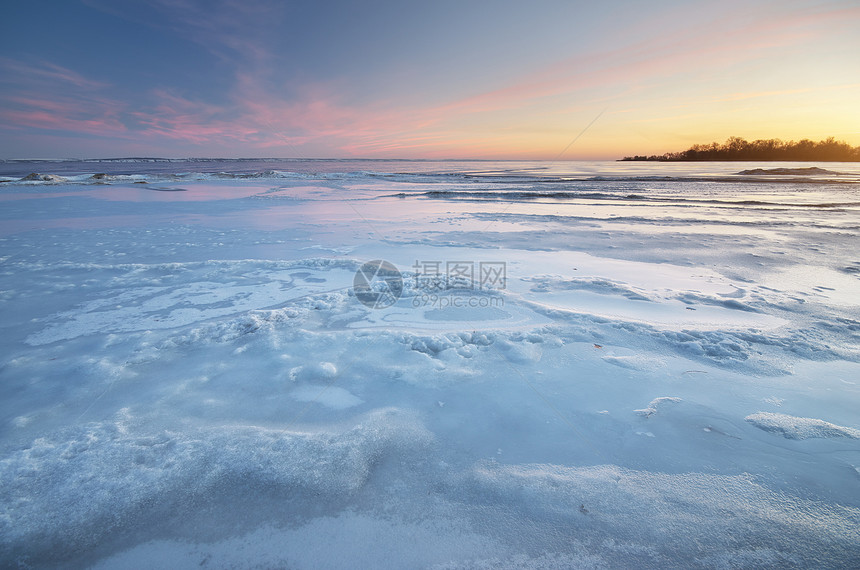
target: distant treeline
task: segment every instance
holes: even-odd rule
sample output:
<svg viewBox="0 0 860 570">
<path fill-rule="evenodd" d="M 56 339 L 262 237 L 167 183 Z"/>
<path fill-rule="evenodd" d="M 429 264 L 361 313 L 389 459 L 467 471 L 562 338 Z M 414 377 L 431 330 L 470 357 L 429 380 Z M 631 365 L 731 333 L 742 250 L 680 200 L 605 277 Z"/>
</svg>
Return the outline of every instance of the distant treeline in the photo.
<svg viewBox="0 0 860 570">
<path fill-rule="evenodd" d="M 779 139 L 757 140 L 750 142 L 738 137 L 731 137 L 725 143 L 697 144 L 682 152 L 667 153 L 660 155 L 624 157 L 622 161 L 816 161 L 843 162 L 860 161 L 860 147 L 853 147 L 842 141 L 836 141 L 834 136 L 818 142 L 807 139 L 785 142 Z"/>
</svg>

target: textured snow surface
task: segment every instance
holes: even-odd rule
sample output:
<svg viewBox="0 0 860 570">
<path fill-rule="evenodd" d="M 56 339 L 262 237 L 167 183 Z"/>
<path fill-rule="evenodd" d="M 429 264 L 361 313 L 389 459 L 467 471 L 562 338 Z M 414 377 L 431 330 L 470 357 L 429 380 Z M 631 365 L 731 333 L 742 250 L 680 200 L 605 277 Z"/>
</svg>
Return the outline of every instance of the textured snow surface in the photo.
<svg viewBox="0 0 860 570">
<path fill-rule="evenodd" d="M 745 420 L 762 430 L 781 435 L 788 439 L 829 438 L 841 438 L 860 439 L 860 430 L 848 427 L 839 426 L 819 419 L 798 417 L 783 414 L 768 412 L 761 412 L 747 416 Z"/>
<path fill-rule="evenodd" d="M 367 415 L 358 425 L 342 433 L 307 433 L 242 426 L 231 426 L 178 432 L 139 433 L 125 417 L 113 422 L 100 422 L 58 432 L 51 438 L 39 438 L 26 448 L 8 455 L 0 464 L 0 477 L 5 483 L 0 493 L 3 507 L 0 530 L 13 553 L 35 547 L 70 551 L 96 545 L 117 528 L 141 518 L 192 507 L 208 494 L 235 493 L 237 487 L 246 492 L 271 488 L 300 488 L 306 492 L 329 495 L 353 492 L 364 484 L 374 463 L 387 453 L 392 454 L 426 446 L 433 437 L 396 410 L 381 410 Z"/>
<path fill-rule="evenodd" d="M 860 558 L 860 212 L 855 164 L 804 177 L 738 176 L 736 164 L 259 162 L 220 161 L 17 164 L 0 185 L 0 567 L 30 568 L 851 568 Z M 387 260 L 403 277 L 401 297 L 388 307 L 368 308 L 355 292 L 356 271 L 369 260 Z M 472 288 L 440 278 L 420 284 L 428 269 L 450 264 L 462 267 L 505 266 L 505 282 Z"/>
</svg>

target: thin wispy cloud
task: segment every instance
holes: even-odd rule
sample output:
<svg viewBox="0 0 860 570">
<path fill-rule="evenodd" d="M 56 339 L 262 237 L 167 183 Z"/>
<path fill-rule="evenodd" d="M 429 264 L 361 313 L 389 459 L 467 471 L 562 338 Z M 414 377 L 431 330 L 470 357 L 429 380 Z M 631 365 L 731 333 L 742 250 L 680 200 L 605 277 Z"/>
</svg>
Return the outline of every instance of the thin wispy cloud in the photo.
<svg viewBox="0 0 860 570">
<path fill-rule="evenodd" d="M 246 0 L 242 1 L 224 0 L 201 1 L 197 0 L 127 0 L 119 3 L 108 0 L 85 0 L 86 4 L 105 13 L 146 26 L 179 34 L 201 46 L 217 57 L 238 65 L 246 65 L 267 60 L 272 55 L 265 44 L 282 18 L 285 4 L 272 0 Z"/>
<path fill-rule="evenodd" d="M 74 87 L 82 90 L 93 91 L 104 89 L 110 86 L 109 82 L 88 78 L 73 70 L 39 58 L 27 61 L 17 60 L 6 57 L 0 57 L 0 73 L 3 77 L 2 81 L 8 85 L 16 85 L 24 87 L 49 86 L 61 85 Z"/>
<path fill-rule="evenodd" d="M 0 72 L 3 78 L 0 82 L 4 87 L 0 96 L 0 121 L 15 129 L 36 129 L 84 133 L 89 135 L 112 136 L 120 135 L 127 130 L 120 118 L 127 105 L 106 95 L 111 85 L 107 82 L 87 77 L 71 69 L 43 60 L 27 62 L 0 57 Z"/>
</svg>

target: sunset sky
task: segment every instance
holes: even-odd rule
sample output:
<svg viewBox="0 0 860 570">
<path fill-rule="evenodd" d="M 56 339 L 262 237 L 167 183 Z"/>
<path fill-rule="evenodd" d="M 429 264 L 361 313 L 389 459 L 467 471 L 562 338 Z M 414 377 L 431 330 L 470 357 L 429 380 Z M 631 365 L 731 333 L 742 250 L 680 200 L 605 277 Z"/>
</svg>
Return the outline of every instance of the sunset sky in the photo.
<svg viewBox="0 0 860 570">
<path fill-rule="evenodd" d="M 860 2 L 847 1 L 667 0 L 632 2 L 387 0 L 282 2 L 262 0 L 96 0 L 74 1 L 5 0 L 2 10 L 3 32 L 0 36 L 0 158 L 107 157 L 130 156 L 191 157 L 496 158 L 591 159 L 682 150 L 694 143 L 724 141 L 727 137 L 800 139 L 832 136 L 860 146 Z"/>
</svg>

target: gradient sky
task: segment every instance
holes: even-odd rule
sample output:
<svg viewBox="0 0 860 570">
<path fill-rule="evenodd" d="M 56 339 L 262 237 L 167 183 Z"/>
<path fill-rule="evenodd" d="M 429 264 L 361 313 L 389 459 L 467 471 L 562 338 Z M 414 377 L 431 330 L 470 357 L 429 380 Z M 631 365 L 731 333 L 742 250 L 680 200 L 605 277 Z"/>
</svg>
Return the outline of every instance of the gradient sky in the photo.
<svg viewBox="0 0 860 570">
<path fill-rule="evenodd" d="M 158 156 L 162 157 L 529 158 L 594 159 L 682 150 L 694 143 L 722 141 L 733 135 L 749 138 L 818 139 L 831 136 L 860 146 L 860 5 L 859 1 L 655 0 L 635 2 L 385 0 L 280 2 L 265 0 L 3 0 L 0 42 L 0 158 Z M 563 152 L 590 123 L 588 130 Z"/>
</svg>

